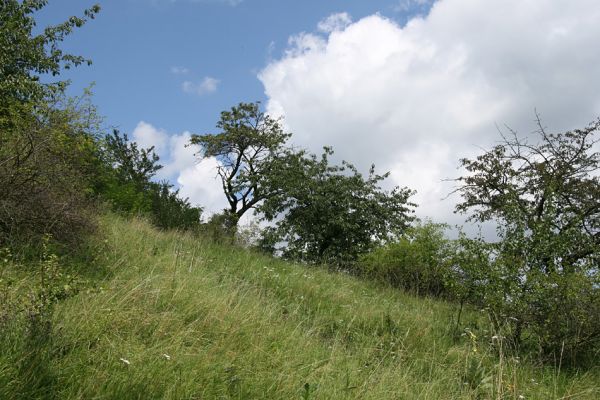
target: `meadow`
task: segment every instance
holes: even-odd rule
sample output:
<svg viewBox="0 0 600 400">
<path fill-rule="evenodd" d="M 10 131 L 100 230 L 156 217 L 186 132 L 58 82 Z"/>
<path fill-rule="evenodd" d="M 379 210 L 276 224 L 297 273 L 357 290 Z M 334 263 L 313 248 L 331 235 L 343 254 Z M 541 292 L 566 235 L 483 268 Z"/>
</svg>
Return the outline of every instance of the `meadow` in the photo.
<svg viewBox="0 0 600 400">
<path fill-rule="evenodd" d="M 461 327 L 456 326 L 457 305 L 436 299 L 417 297 L 339 272 L 293 264 L 230 245 L 219 245 L 190 233 L 158 230 L 142 220 L 103 215 L 99 232 L 86 249 L 87 256 L 67 261 L 52 255 L 39 262 L 20 263 L 4 258 L 1 279 L 2 324 L 0 366 L 0 398 L 5 399 L 420 399 L 594 399 L 600 397 L 600 369 L 575 370 L 564 367 L 559 359 L 552 365 L 539 365 L 533 357 L 517 356 L 502 348 L 502 338 L 489 333 L 486 313 L 471 308 L 463 314 Z M 60 266 L 58 298 L 46 311 L 35 309 L 42 271 L 52 263 Z"/>
</svg>

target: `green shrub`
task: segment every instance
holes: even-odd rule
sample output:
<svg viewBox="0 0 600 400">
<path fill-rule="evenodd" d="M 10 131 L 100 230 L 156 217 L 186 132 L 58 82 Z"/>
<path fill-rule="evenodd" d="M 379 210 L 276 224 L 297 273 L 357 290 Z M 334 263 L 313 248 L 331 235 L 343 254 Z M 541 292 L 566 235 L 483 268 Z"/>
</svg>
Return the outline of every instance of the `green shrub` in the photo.
<svg viewBox="0 0 600 400">
<path fill-rule="evenodd" d="M 0 242 L 11 246 L 27 243 L 38 243 L 43 234 L 51 234 L 55 240 L 70 245 L 79 243 L 86 233 L 94 230 L 94 220 L 87 196 L 93 174 L 92 163 L 97 149 L 93 134 L 96 115 L 86 107 L 61 95 L 55 99 L 53 104 L 40 103 L 35 107 L 29 105 L 29 114 L 24 112 L 24 106 L 11 106 L 3 110 L 10 113 L 10 122 L 0 128 L 0 217 Z M 12 113 L 15 108 L 21 111 Z"/>
<path fill-rule="evenodd" d="M 72 17 L 57 25 L 37 28 L 33 14 L 45 6 L 47 1 L 31 1 L 3 0 L 0 6 L 0 244 L 15 246 L 24 242 L 35 243 L 45 234 L 51 234 L 58 241 L 69 244 L 77 243 L 93 225 L 85 195 L 88 188 L 89 161 L 94 151 L 93 133 L 97 120 L 93 109 L 86 101 L 80 102 L 68 99 L 63 95 L 68 82 L 40 78 L 59 75 L 63 68 L 69 68 L 88 61 L 79 56 L 63 53 L 59 45 L 74 29 L 80 27 L 100 10 L 96 5 L 85 11 L 83 17 Z"/>
<path fill-rule="evenodd" d="M 361 258 L 358 264 L 359 273 L 371 278 L 377 279 L 393 286 L 403 288 L 421 295 L 428 295 L 439 296 L 447 293 L 447 280 L 451 277 L 450 263 L 452 252 L 452 242 L 445 238 L 444 231 L 448 226 L 431 222 L 426 222 L 409 229 L 397 242 L 377 249 Z"/>
</svg>

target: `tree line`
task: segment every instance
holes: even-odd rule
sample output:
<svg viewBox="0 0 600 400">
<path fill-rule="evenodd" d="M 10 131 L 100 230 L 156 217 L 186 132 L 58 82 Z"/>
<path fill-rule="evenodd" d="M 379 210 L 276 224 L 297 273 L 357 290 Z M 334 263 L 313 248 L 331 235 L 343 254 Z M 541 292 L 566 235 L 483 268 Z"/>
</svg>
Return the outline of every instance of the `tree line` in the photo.
<svg viewBox="0 0 600 400">
<path fill-rule="evenodd" d="M 234 241 L 241 216 L 252 211 L 267 224 L 254 243 L 255 249 L 300 262 L 337 268 L 423 295 L 447 298 L 461 305 L 484 308 L 497 333 L 516 349 L 528 348 L 546 358 L 565 356 L 573 360 L 593 359 L 600 348 L 600 154 L 596 146 L 600 119 L 585 127 L 561 133 L 550 133 L 538 119 L 537 141 L 530 142 L 509 129 L 500 143 L 473 159 L 459 160 L 466 174 L 455 179 L 462 200 L 455 208 L 474 222 L 495 222 L 498 239 L 491 241 L 461 233 L 456 241 L 445 237 L 446 224 L 415 219 L 411 188 L 382 189 L 388 173 L 378 173 L 373 165 L 365 176 L 350 162 L 332 163 L 333 148 L 325 147 L 320 155 L 293 146 L 280 121 L 262 111 L 260 103 L 241 103 L 221 113 L 216 133 L 193 135 L 189 144 L 198 147 L 198 158 L 213 157 L 219 162 L 217 171 L 228 207 L 205 223 L 200 222 L 202 208 L 193 206 L 168 183 L 154 180 L 162 165 L 153 148 L 142 148 L 116 129 L 107 134 L 87 92 L 76 98 L 66 96 L 67 81 L 59 80 L 48 83 L 41 79 L 90 61 L 79 56 L 63 53 L 60 42 L 100 12 L 97 5 L 34 36 L 34 13 L 47 5 L 44 0 L 0 0 L 0 247 L 35 246 L 49 235 L 64 248 L 76 245 L 95 229 L 95 215 L 105 207 L 126 215 L 144 215 L 159 227 L 211 232 L 215 238 Z"/>
</svg>

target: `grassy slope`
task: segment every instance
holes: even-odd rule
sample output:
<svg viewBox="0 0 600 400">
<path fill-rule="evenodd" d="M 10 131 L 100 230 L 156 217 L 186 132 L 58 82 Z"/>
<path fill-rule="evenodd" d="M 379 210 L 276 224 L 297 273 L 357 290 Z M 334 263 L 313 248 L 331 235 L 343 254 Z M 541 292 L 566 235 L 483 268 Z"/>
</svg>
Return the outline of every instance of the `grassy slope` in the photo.
<svg viewBox="0 0 600 400">
<path fill-rule="evenodd" d="M 416 298 L 344 275 L 285 263 L 238 249 L 210 244 L 188 235 L 159 232 L 140 221 L 126 222 L 111 216 L 104 221 L 107 242 L 100 263 L 110 270 L 109 278 L 99 284 L 102 289 L 82 293 L 59 304 L 54 315 L 51 357 L 44 368 L 58 398 L 171 399 L 256 398 L 376 399 L 521 398 L 598 398 L 600 394 L 600 371 L 559 373 L 555 368 L 534 366 L 510 357 L 499 358 L 486 353 L 484 346 L 473 347 L 474 342 L 467 336 L 454 339 L 450 328 L 455 309 L 447 303 Z M 6 357 L 0 359 L 0 382 L 7 382 L 11 370 Z M 18 380 L 3 394 L 16 393 Z M 469 314 L 471 321 L 482 320 L 478 315 Z"/>
</svg>

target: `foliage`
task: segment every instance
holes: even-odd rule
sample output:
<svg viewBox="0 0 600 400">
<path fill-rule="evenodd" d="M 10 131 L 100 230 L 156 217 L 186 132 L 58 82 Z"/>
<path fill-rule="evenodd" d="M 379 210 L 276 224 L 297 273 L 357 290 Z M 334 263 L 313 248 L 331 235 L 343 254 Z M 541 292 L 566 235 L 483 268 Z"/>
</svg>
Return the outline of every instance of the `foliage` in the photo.
<svg viewBox="0 0 600 400">
<path fill-rule="evenodd" d="M 75 28 L 79 28 L 89 19 L 93 19 L 100 9 L 97 4 L 84 11 L 84 17 L 73 16 L 61 24 L 45 27 L 40 34 L 34 35 L 33 31 L 36 25 L 32 14 L 41 9 L 47 4 L 47 0 L 0 0 L 0 108 L 3 116 L 7 106 L 14 102 L 34 104 L 40 101 L 44 102 L 48 95 L 56 94 L 64 89 L 66 82 L 62 81 L 44 84 L 40 82 L 40 76 L 50 74 L 57 77 L 63 69 L 68 69 L 90 61 L 80 56 L 64 53 L 59 45 Z"/>
<path fill-rule="evenodd" d="M 549 134 L 538 120 L 540 142 L 532 145 L 512 131 L 501 143 L 473 160 L 465 159 L 460 161 L 469 174 L 458 179 L 462 185 L 458 190 L 465 200 L 456 207 L 461 212 L 471 212 L 471 218 L 480 221 L 497 221 L 499 241 L 489 254 L 489 259 L 479 286 L 485 304 L 495 318 L 512 320 L 514 339 L 518 345 L 524 333 L 533 334 L 544 354 L 565 355 L 573 358 L 600 344 L 600 322 L 595 316 L 600 305 L 600 278 L 598 268 L 600 261 L 600 154 L 594 148 L 594 136 L 600 128 L 600 119 L 585 128 L 556 134 Z"/>
<path fill-rule="evenodd" d="M 179 195 L 179 190 L 172 191 L 172 185 L 167 182 L 163 181 L 161 182 L 152 182 L 150 186 L 150 190 L 152 197 L 151 219 L 155 226 L 165 229 L 194 229 L 199 227 L 202 210 L 200 207 L 192 207 L 187 198 L 181 198 Z"/>
<path fill-rule="evenodd" d="M 136 142 L 130 142 L 126 133 L 122 134 L 117 130 L 113 130 L 112 134 L 105 136 L 102 151 L 102 156 L 106 171 L 99 181 L 98 191 L 104 199 L 110 201 L 114 210 L 130 214 L 137 214 L 150 212 L 152 205 L 152 198 L 148 195 L 151 179 L 162 166 L 158 164 L 159 157 L 154 152 L 152 147 L 148 149 L 140 149 Z"/>
<path fill-rule="evenodd" d="M 451 268 L 454 252 L 454 247 L 452 242 L 443 235 L 447 225 L 426 221 L 408 229 L 397 241 L 376 249 L 360 258 L 357 268 L 362 275 L 382 281 L 396 287 L 400 287 L 420 295 L 440 296 L 449 293 L 449 282 L 453 277 L 453 272 Z"/>
<path fill-rule="evenodd" d="M 95 140 L 98 119 L 86 93 L 82 98 L 69 99 L 57 95 L 53 102 L 39 103 L 31 113 L 15 113 L 11 115 L 11 126 L 0 130 L 0 185 L 3 189 L 0 195 L 0 241 L 13 245 L 21 241 L 36 241 L 45 234 L 50 234 L 58 241 L 72 244 L 78 242 L 83 233 L 93 229 L 93 221 L 86 196 L 89 190 L 94 173 L 97 148 Z"/>
<path fill-rule="evenodd" d="M 281 191 L 277 195 L 267 199 L 259 209 L 266 220 L 274 222 L 274 226 L 266 230 L 262 243 L 263 248 L 273 251 L 278 243 L 286 243 L 281 253 L 284 257 L 312 263 L 341 264 L 356 261 L 359 255 L 368 252 L 377 245 L 393 239 L 404 230 L 412 219 L 410 215 L 412 203 L 408 201 L 413 192 L 406 188 L 395 188 L 389 192 L 381 189 L 380 184 L 389 174 L 377 175 L 372 165 L 367 178 L 363 177 L 352 164 L 345 162 L 340 166 L 330 164 L 329 157 L 334 152 L 326 147 L 320 159 L 314 155 L 306 156 L 303 152 L 297 153 L 288 152 L 286 157 L 279 160 L 278 172 L 270 184 Z"/>
<path fill-rule="evenodd" d="M 48 74 L 59 75 L 62 69 L 78 65 L 85 61 L 82 57 L 66 54 L 59 48 L 60 42 L 77 27 L 81 26 L 99 11 L 98 5 L 86 10 L 83 18 L 73 17 L 61 24 L 44 28 L 40 34 L 33 36 L 35 21 L 32 14 L 45 6 L 47 1 L 30 1 L 2 0 L 0 10 L 0 188 L 0 242 L 12 245 L 24 241 L 38 242 L 42 235 L 50 233 L 56 240 L 72 244 L 79 241 L 83 233 L 93 227 L 85 197 L 88 187 L 91 161 L 95 152 L 94 137 L 97 119 L 95 112 L 84 99 L 83 103 L 64 97 L 65 82 L 41 83 L 41 77 Z"/>
<path fill-rule="evenodd" d="M 156 226 L 167 229 L 172 228 L 190 229 L 199 226 L 201 209 L 197 207 L 192 207 L 187 199 L 180 198 L 178 190 L 172 191 L 172 185 L 167 182 L 156 182 L 151 180 L 162 167 L 153 146 L 147 149 L 139 148 L 138 144 L 129 140 L 127 134 L 122 134 L 117 130 L 113 130 L 112 134 L 105 137 L 102 152 L 102 156 L 105 167 L 104 174 L 98 180 L 97 191 L 101 198 L 110 202 L 114 210 L 131 215 L 148 215 Z"/>
<path fill-rule="evenodd" d="M 216 127 L 222 131 L 216 134 L 192 135 L 191 144 L 201 146 L 200 156 L 204 158 L 215 157 L 219 163 L 217 172 L 222 182 L 223 190 L 229 204 L 227 211 L 230 215 L 229 224 L 236 226 L 240 217 L 249 210 L 258 205 L 261 201 L 273 196 L 275 188 L 265 185 L 265 181 L 278 172 L 274 167 L 276 159 L 284 153 L 286 141 L 291 135 L 284 133 L 278 120 L 274 119 L 260 110 L 260 103 L 241 103 L 230 110 L 221 112 L 221 117 Z"/>
</svg>

